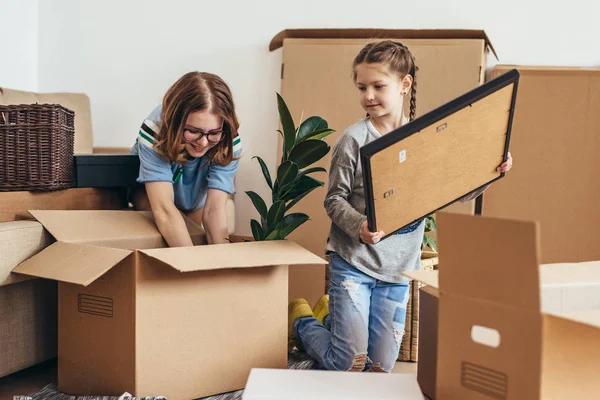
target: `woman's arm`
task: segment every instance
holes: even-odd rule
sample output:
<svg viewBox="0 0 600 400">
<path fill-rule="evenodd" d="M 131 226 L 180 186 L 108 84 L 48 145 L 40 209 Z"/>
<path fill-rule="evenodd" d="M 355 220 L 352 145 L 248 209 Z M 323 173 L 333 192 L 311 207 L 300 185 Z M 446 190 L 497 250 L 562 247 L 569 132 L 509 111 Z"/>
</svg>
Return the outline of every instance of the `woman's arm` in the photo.
<svg viewBox="0 0 600 400">
<path fill-rule="evenodd" d="M 202 223 L 207 235 L 208 244 L 228 243 L 227 239 L 229 238 L 227 219 L 226 208 L 228 197 L 228 193 L 218 189 L 208 189 L 206 204 L 202 212 Z"/>
<path fill-rule="evenodd" d="M 169 246 L 172 247 L 193 246 L 193 244 L 184 220 L 180 212 L 176 207 L 174 203 L 174 195 L 172 183 L 166 182 L 147 182 L 145 185 L 147 194 L 152 210 L 155 221 L 160 232 Z"/>
</svg>

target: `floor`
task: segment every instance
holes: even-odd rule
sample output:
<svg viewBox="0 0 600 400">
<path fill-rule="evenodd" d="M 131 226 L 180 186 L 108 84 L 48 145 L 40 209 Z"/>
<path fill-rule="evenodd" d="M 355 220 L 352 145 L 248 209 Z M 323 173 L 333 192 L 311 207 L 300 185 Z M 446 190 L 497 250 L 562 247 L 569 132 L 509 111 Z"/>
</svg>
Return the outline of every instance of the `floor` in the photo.
<svg viewBox="0 0 600 400">
<path fill-rule="evenodd" d="M 40 390 L 49 383 L 56 381 L 57 371 L 57 360 L 54 359 L 18 372 L 0 379 L 0 400 L 12 400 L 14 395 L 24 395 L 35 392 Z"/>
<path fill-rule="evenodd" d="M 14 395 L 24 395 L 38 391 L 48 384 L 56 380 L 57 368 L 57 364 L 56 359 L 54 359 L 0 379 L 0 400 L 12 400 Z M 418 364 L 410 362 L 397 362 L 392 373 L 409 373 L 416 374 Z"/>
</svg>

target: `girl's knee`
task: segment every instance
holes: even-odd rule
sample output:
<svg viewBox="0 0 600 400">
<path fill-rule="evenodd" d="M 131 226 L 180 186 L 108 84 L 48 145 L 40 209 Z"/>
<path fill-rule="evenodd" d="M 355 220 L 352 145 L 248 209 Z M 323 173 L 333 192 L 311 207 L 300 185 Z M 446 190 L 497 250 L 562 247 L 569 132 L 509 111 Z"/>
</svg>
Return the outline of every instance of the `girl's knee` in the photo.
<svg viewBox="0 0 600 400">
<path fill-rule="evenodd" d="M 387 373 L 391 373 L 394 367 L 398 357 L 399 352 L 387 354 L 382 357 L 381 355 L 378 357 L 370 358 L 368 362 L 368 371 L 371 372 Z"/>
<path fill-rule="evenodd" d="M 381 365 L 377 364 L 378 365 L 374 365 L 368 370 L 371 372 L 383 372 L 384 374 L 388 374 L 393 371 L 391 369 L 391 368 L 388 370 L 382 368 Z"/>
<path fill-rule="evenodd" d="M 367 354 L 357 354 L 352 356 L 346 356 L 338 357 L 332 361 L 332 369 L 339 371 L 345 371 L 362 372 L 366 366 L 367 360 Z"/>
</svg>

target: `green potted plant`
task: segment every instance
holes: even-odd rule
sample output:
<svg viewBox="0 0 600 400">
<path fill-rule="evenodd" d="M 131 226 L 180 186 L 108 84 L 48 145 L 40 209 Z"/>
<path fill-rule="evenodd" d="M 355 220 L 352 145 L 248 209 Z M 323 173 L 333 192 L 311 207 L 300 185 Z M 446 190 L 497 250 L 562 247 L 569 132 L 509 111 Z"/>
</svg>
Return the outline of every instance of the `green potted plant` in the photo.
<svg viewBox="0 0 600 400">
<path fill-rule="evenodd" d="M 268 240 L 282 240 L 302 224 L 309 220 L 309 216 L 303 213 L 297 213 L 289 212 L 293 206 L 315 189 L 324 185 L 323 181 L 316 179 L 311 175 L 318 172 L 327 172 L 323 167 L 309 167 L 321 159 L 330 151 L 330 147 L 323 139 L 335 131 L 329 128 L 326 120 L 318 116 L 311 116 L 296 126 L 284 99 L 277 92 L 277 99 L 280 122 L 283 130 L 278 130 L 282 137 L 282 149 L 281 160 L 275 175 L 271 173 L 263 160 L 259 157 L 252 157 L 257 159 L 261 167 L 264 178 L 271 191 L 271 205 L 267 208 L 267 203 L 255 191 L 246 191 L 260 217 L 260 221 L 255 219 L 251 219 L 251 227 L 252 235 L 255 241 Z"/>
<path fill-rule="evenodd" d="M 435 238 L 431 236 L 431 233 L 435 233 L 436 229 L 436 224 L 434 215 L 430 215 L 425 218 L 425 230 L 422 243 L 422 249 L 428 248 L 432 250 L 433 252 L 437 252 L 437 242 Z"/>
</svg>

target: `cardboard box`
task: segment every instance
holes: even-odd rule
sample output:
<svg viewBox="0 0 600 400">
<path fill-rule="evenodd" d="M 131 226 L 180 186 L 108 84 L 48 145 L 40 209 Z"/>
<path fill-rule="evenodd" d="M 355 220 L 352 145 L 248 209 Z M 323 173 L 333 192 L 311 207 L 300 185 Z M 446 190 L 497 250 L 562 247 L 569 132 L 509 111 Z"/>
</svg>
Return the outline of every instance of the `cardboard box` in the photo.
<svg viewBox="0 0 600 400">
<path fill-rule="evenodd" d="M 270 241 L 168 248 L 149 214 L 130 211 L 30 211 L 58 241 L 15 268 L 15 272 L 59 281 L 58 362 L 58 389 L 62 392 L 79 395 L 120 395 L 127 391 L 136 396 L 165 396 L 170 400 L 197 398 L 243 388 L 252 367 L 287 368 L 287 284 L 289 264 L 316 264 L 325 261 L 290 241 Z"/>
<path fill-rule="evenodd" d="M 337 131 L 324 140 L 332 147 L 345 129 L 366 114 L 360 107 L 357 97 L 357 91 L 352 80 L 352 61 L 365 44 L 379 39 L 390 38 L 402 41 L 414 54 L 419 70 L 417 77 L 417 116 L 425 113 L 482 84 L 485 79 L 486 61 L 488 50 L 493 50 L 485 32 L 480 30 L 396 30 L 374 29 L 300 29 L 282 31 L 271 40 L 270 51 L 282 48 L 281 93 L 289 107 L 293 117 L 297 122 L 301 116 L 319 115 L 327 120 L 330 127 Z M 324 210 L 323 203 L 328 181 L 327 175 L 323 173 L 316 178 L 325 182 L 324 187 L 317 189 L 295 206 L 295 211 L 305 213 L 311 217 L 311 221 L 297 229 L 288 237 L 316 254 L 324 254 L 331 221 Z M 317 266 L 309 268 L 290 268 L 290 298 L 305 297 L 312 305 L 323 294 L 324 268 Z M 474 213 L 474 202 L 454 204 L 447 209 L 455 212 Z M 314 165 L 330 170 L 331 152 Z M 407 95 L 406 111 L 409 111 Z"/>
<path fill-rule="evenodd" d="M 439 319 L 436 397 L 442 399 L 449 398 L 472 399 L 488 398 L 517 399 L 545 399 L 594 398 L 600 391 L 600 384 L 596 378 L 598 361 L 600 357 L 600 308 L 588 309 L 557 308 L 542 304 L 540 288 L 542 284 L 597 284 L 600 279 L 600 263 L 574 266 L 539 267 L 539 230 L 538 223 L 503 219 L 440 213 L 438 217 L 438 231 L 440 239 L 440 261 L 443 265 L 438 272 L 419 271 L 405 274 L 439 289 Z M 578 308 L 595 307 L 597 300 L 593 300 Z"/>
<path fill-rule="evenodd" d="M 543 312 L 566 312 L 582 310 L 600 309 L 600 262 L 587 262 L 585 263 L 569 263 L 540 265 L 541 307 Z M 422 286 L 419 295 L 421 307 L 419 311 L 419 333 L 418 350 L 420 355 L 417 376 L 419 384 L 424 394 L 430 398 L 435 400 L 435 394 L 437 359 L 439 292 L 437 288 L 430 286 Z"/>
<path fill-rule="evenodd" d="M 496 183 L 484 193 L 482 214 L 486 216 L 540 221 L 541 264 L 600 260 L 600 254 L 597 233 L 600 222 L 600 159 L 598 152 L 600 145 L 600 69 L 545 67 L 496 66 L 491 73 L 491 77 L 499 76 L 512 68 L 518 68 L 520 75 L 519 91 L 512 131 L 511 152 L 515 159 L 513 168 L 507 178 Z"/>
<path fill-rule="evenodd" d="M 417 365 L 417 379 L 422 392 L 431 399 L 435 399 L 437 359 L 439 293 L 437 288 L 430 286 L 422 286 L 419 290 L 419 308 L 418 343 L 419 361 Z"/>
<path fill-rule="evenodd" d="M 593 262 L 546 264 L 540 266 L 541 296 L 541 303 L 542 311 L 558 313 L 594 309 L 600 309 L 600 261 Z"/>
<path fill-rule="evenodd" d="M 364 373 L 318 370 L 290 370 L 252 369 L 242 399 L 249 400 L 314 400 L 322 399 L 333 400 L 373 399 L 384 400 L 409 400 L 424 399 L 416 380 L 414 374 L 394 373 L 390 374 Z"/>
</svg>

